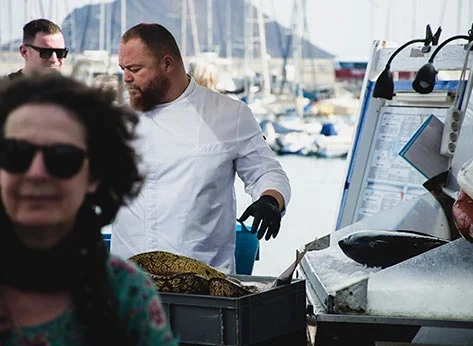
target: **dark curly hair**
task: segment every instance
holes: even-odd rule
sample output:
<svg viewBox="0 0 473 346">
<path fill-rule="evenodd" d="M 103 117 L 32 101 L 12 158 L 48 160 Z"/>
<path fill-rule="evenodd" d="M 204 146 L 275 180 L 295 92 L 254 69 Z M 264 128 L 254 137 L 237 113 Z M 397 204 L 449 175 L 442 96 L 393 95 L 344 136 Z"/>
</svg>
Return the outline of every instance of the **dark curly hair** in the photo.
<svg viewBox="0 0 473 346">
<path fill-rule="evenodd" d="M 134 131 L 138 120 L 137 115 L 132 111 L 114 104 L 115 95 L 112 91 L 89 87 L 76 80 L 55 73 L 40 77 L 24 78 L 9 83 L 8 87 L 0 91 L 0 140 L 4 138 L 4 126 L 9 114 L 16 108 L 26 104 L 41 104 L 50 103 L 58 105 L 72 112 L 86 129 L 88 154 L 90 162 L 90 175 L 101 182 L 95 194 L 91 195 L 91 202 L 101 208 L 102 226 L 109 224 L 115 216 L 118 210 L 128 199 L 133 198 L 138 194 L 141 187 L 142 179 L 137 168 L 137 156 L 129 142 L 135 138 Z"/>
<path fill-rule="evenodd" d="M 77 247 L 88 248 L 88 254 L 75 262 L 79 264 L 76 269 L 78 278 L 70 288 L 74 305 L 90 345 L 133 345 L 137 336 L 127 335 L 125 321 L 120 320 L 117 307 L 117 298 L 112 291 L 107 266 L 108 254 L 102 241 L 100 229 L 112 221 L 119 208 L 139 193 L 143 180 L 138 171 L 138 158 L 130 142 L 135 138 L 135 129 L 139 119 L 133 111 L 115 104 L 115 96 L 112 91 L 89 87 L 79 81 L 54 73 L 42 76 L 25 77 L 0 85 L 0 141 L 5 138 L 4 128 L 6 120 L 13 110 L 25 104 L 54 104 L 65 108 L 82 123 L 86 130 L 86 138 L 91 178 L 99 180 L 99 186 L 95 193 L 87 196 L 77 215 L 73 235 L 75 240 L 69 242 L 71 248 L 79 254 Z M 0 222 L 2 222 L 2 237 L 6 237 L 10 222 L 0 200 Z M 10 254 L 2 257 L 4 261 L 0 266 L 3 271 L 11 269 L 5 267 L 15 267 L 18 272 L 22 269 L 15 264 L 8 264 L 8 258 L 16 255 Z M 35 273 L 31 270 L 27 276 L 33 277 Z"/>
</svg>

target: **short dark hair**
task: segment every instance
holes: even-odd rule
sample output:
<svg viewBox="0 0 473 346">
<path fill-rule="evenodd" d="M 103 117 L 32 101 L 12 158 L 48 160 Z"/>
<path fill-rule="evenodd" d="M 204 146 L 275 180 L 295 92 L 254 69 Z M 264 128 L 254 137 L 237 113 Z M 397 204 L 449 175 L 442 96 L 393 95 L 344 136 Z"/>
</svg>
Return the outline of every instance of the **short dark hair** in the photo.
<svg viewBox="0 0 473 346">
<path fill-rule="evenodd" d="M 171 32 L 161 25 L 156 23 L 140 23 L 127 30 L 121 37 L 121 41 L 126 43 L 128 41 L 135 38 L 141 39 L 155 58 L 159 59 L 168 54 L 182 62 L 182 57 L 177 42 Z"/>
<path fill-rule="evenodd" d="M 4 138 L 4 127 L 9 114 L 15 109 L 25 104 L 38 104 L 50 103 L 58 105 L 71 111 L 84 126 L 87 134 L 87 147 L 90 164 L 90 173 L 92 177 L 100 181 L 98 189 L 91 197 L 91 201 L 101 209 L 101 223 L 105 225 L 111 222 L 119 209 L 128 199 L 136 196 L 141 188 L 142 180 L 137 168 L 138 157 L 130 143 L 135 137 L 135 128 L 138 121 L 137 115 L 133 111 L 115 104 L 115 93 L 110 90 L 89 87 L 84 84 L 69 77 L 62 76 L 57 72 L 39 77 L 23 78 L 10 82 L 4 90 L 0 90 L 0 139 Z"/>
<path fill-rule="evenodd" d="M 36 19 L 29 22 L 23 26 L 23 43 L 32 43 L 34 40 L 37 33 L 53 34 L 62 33 L 61 28 L 56 24 L 48 19 L 40 18 L 41 19 Z"/>
</svg>

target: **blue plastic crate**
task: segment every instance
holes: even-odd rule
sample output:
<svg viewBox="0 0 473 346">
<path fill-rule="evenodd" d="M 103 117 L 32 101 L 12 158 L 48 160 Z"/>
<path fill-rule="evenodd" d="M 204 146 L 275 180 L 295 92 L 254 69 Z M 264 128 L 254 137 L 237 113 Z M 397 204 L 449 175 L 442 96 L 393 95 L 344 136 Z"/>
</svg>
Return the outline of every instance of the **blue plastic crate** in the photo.
<svg viewBox="0 0 473 346">
<path fill-rule="evenodd" d="M 243 229 L 240 224 L 236 224 L 235 231 L 236 229 L 236 246 L 235 250 L 236 270 L 237 274 L 251 275 L 253 270 L 255 260 L 259 259 L 259 240 L 257 239 L 257 235 Z M 102 235 L 107 249 L 110 250 L 111 234 L 110 228 L 106 228 L 102 231 Z"/>
</svg>

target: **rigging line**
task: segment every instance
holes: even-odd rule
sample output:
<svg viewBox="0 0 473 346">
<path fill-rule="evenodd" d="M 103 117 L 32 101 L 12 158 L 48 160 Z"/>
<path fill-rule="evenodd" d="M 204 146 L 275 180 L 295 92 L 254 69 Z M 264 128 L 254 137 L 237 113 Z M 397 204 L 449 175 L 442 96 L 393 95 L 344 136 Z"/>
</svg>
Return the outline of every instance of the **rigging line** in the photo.
<svg viewBox="0 0 473 346">
<path fill-rule="evenodd" d="M 304 31 L 305 37 L 307 41 L 307 58 L 309 58 L 311 62 L 312 71 L 312 75 L 314 79 L 315 83 L 317 79 L 317 74 L 316 72 L 317 68 L 316 66 L 315 59 L 317 55 L 317 47 L 312 42 L 310 38 L 311 38 L 308 22 L 307 15 L 307 5 L 306 0 L 303 0 L 303 11 L 304 27 Z"/>
<path fill-rule="evenodd" d="M 443 0 L 442 7 L 441 12 L 440 10 L 439 26 L 443 27 L 444 25 L 444 21 L 446 9 L 446 6 L 447 0 Z"/>
<path fill-rule="evenodd" d="M 200 55 L 200 47 L 198 33 L 195 7 L 194 0 L 189 0 L 188 5 L 189 12 L 191 25 L 191 31 L 193 39 L 194 53 L 195 57 L 196 56 Z"/>
<path fill-rule="evenodd" d="M 232 32 L 233 32 L 232 10 L 232 4 L 231 0 L 227 0 L 225 4 L 226 22 L 225 28 L 226 30 L 226 53 L 226 58 L 232 58 L 233 52 Z"/>
<path fill-rule="evenodd" d="M 462 0 L 458 0 L 457 7 L 457 31 L 458 33 L 461 32 L 462 14 L 462 9 L 463 5 Z"/>
<path fill-rule="evenodd" d="M 218 37 L 216 41 L 217 42 L 225 42 L 226 36 L 226 30 L 225 32 L 226 27 L 223 25 L 223 21 L 226 21 L 226 2 L 216 2 L 212 7 L 213 9 L 213 13 L 220 14 L 222 15 L 213 16 L 216 20 L 212 20 L 214 31 L 218 33 Z M 216 45 L 214 44 L 213 43 L 212 52 L 217 52 Z M 215 30 L 215 27 L 217 27 L 217 30 Z"/>
<path fill-rule="evenodd" d="M 110 59 L 114 49 L 115 48 L 112 48 L 118 46 L 114 44 L 114 39 L 115 29 L 117 25 L 114 19 L 118 17 L 118 12 L 119 4 L 116 0 L 115 2 L 113 2 L 111 6 L 112 6 L 110 18 L 110 24 L 109 45 L 109 49 Z"/>
<path fill-rule="evenodd" d="M 293 0 L 293 6 L 291 22 L 291 27 L 290 32 L 287 38 L 285 51 L 283 53 L 282 79 L 279 90 L 279 94 L 282 94 L 285 86 L 287 82 L 287 75 L 286 71 L 288 58 L 289 57 L 289 53 L 293 46 L 293 40 L 295 32 L 295 29 L 297 25 L 297 0 Z M 294 58 L 294 53 L 293 56 Z"/>
<path fill-rule="evenodd" d="M 13 51 L 14 43 L 13 30 L 13 13 L 12 0 L 8 1 L 8 7 L 9 19 L 9 23 L 10 25 L 8 26 L 9 30 L 9 51 Z"/>
<path fill-rule="evenodd" d="M 392 2 L 388 1 L 386 9 L 386 18 L 387 16 L 386 24 L 385 33 L 386 31 L 386 36 L 389 40 L 393 40 L 394 39 L 390 36 L 391 20 L 391 14 L 392 12 L 391 3 Z"/>
<path fill-rule="evenodd" d="M 273 25 L 276 31 L 277 46 L 278 46 L 281 56 L 284 56 L 283 39 L 283 35 L 281 31 L 281 27 L 278 23 L 277 18 L 276 20 L 275 5 L 276 1 L 272 1 L 271 4 L 272 5 L 271 8 L 272 12 L 271 16 L 275 23 L 275 25 Z"/>
<path fill-rule="evenodd" d="M 53 1 L 50 0 L 49 5 L 49 11 L 48 16 L 49 18 L 53 18 Z"/>
<path fill-rule="evenodd" d="M 4 51 L 3 50 L 3 37 L 2 24 L 3 22 L 2 15 L 0 12 L 0 52 Z"/>
<path fill-rule="evenodd" d="M 85 43 L 87 38 L 88 28 L 90 21 L 92 5 L 90 5 L 87 7 L 87 11 L 85 20 L 83 28 L 83 32 L 81 41 L 80 45 L 80 49 L 79 52 L 85 51 L 84 50 Z"/>
<path fill-rule="evenodd" d="M 69 19 L 69 28 L 70 32 L 69 37 L 69 44 L 71 51 L 75 53 L 76 47 L 75 26 L 75 16 L 76 10 L 74 9 L 71 13 L 70 11 L 69 0 L 65 0 L 64 3 L 64 7 L 65 13 L 69 14 L 66 18 L 64 22 L 65 22 L 68 17 Z M 75 57 L 71 59 L 74 61 Z"/>
<path fill-rule="evenodd" d="M 45 17 L 45 13 L 43 0 L 39 0 L 39 1 L 40 17 L 43 18 Z"/>
</svg>

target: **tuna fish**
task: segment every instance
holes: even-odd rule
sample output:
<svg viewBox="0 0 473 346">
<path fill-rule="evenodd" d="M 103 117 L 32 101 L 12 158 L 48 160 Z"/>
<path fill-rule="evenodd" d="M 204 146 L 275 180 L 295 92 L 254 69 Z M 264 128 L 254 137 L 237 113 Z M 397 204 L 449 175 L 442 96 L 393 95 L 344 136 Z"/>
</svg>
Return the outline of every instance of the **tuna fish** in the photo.
<svg viewBox="0 0 473 346">
<path fill-rule="evenodd" d="M 350 258 L 359 263 L 371 267 L 378 267 L 385 268 L 396 264 L 435 248 L 449 242 L 449 240 L 442 239 L 418 232 L 412 231 L 397 231 L 375 230 L 365 230 L 352 233 L 341 239 L 338 243 L 343 252 Z"/>
</svg>

